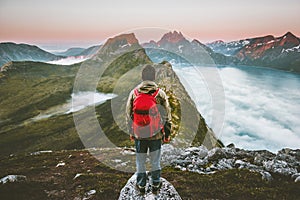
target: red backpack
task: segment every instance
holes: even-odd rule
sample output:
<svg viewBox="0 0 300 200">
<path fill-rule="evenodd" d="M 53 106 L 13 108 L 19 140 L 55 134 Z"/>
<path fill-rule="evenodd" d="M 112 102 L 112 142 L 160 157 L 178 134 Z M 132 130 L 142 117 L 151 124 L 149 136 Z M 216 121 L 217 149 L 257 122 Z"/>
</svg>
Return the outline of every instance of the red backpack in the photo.
<svg viewBox="0 0 300 200">
<path fill-rule="evenodd" d="M 137 138 L 149 138 L 157 134 L 162 128 L 163 127 L 161 119 L 160 113 L 157 106 L 156 97 L 158 95 L 159 89 L 158 89 L 153 93 L 141 93 L 137 91 L 139 90 L 135 88 L 134 93 L 136 97 L 133 102 L 133 132 Z"/>
</svg>

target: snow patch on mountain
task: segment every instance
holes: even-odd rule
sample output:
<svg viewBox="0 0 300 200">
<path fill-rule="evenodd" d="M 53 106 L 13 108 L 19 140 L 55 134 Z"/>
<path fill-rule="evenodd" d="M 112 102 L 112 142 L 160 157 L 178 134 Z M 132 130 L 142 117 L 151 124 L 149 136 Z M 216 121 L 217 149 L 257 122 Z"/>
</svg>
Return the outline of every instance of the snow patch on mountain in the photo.
<svg viewBox="0 0 300 200">
<path fill-rule="evenodd" d="M 231 56 L 235 55 L 236 52 L 240 49 L 250 44 L 250 41 L 248 40 L 238 40 L 240 41 L 223 42 L 217 41 L 209 43 L 206 43 L 207 46 L 211 48 L 214 52 L 223 54 L 227 56 Z"/>
<path fill-rule="evenodd" d="M 282 49 L 281 53 L 286 52 L 300 52 L 300 45 L 290 48 L 286 49 Z"/>
</svg>

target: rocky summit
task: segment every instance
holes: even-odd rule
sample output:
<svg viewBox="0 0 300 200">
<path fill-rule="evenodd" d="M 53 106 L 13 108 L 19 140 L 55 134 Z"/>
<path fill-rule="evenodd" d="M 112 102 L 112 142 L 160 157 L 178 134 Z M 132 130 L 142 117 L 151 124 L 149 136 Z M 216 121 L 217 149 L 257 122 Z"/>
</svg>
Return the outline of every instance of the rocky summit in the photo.
<svg viewBox="0 0 300 200">
<path fill-rule="evenodd" d="M 204 146 L 185 148 L 187 149 L 177 149 L 170 145 L 163 145 L 163 162 L 183 171 L 189 171 L 201 174 L 210 174 L 215 173 L 218 171 L 233 169 L 246 169 L 251 171 L 260 173 L 263 180 L 270 181 L 273 179 L 272 174 L 276 175 L 277 174 L 283 175 L 291 178 L 296 182 L 298 182 L 300 178 L 300 150 L 284 149 L 275 154 L 266 150 L 257 151 L 253 151 L 236 148 L 235 147 L 215 148 L 209 150 Z"/>
<path fill-rule="evenodd" d="M 121 191 L 120 193 L 119 200 L 149 200 L 154 199 L 161 200 L 170 199 L 177 200 L 181 200 L 180 196 L 172 184 L 167 181 L 166 179 L 162 178 L 161 179 L 162 183 L 162 187 L 160 188 L 158 192 L 154 193 L 151 192 L 151 185 L 147 181 L 145 194 L 141 194 L 137 188 L 136 187 L 136 174 L 134 174 L 128 181 L 127 183 Z"/>
</svg>

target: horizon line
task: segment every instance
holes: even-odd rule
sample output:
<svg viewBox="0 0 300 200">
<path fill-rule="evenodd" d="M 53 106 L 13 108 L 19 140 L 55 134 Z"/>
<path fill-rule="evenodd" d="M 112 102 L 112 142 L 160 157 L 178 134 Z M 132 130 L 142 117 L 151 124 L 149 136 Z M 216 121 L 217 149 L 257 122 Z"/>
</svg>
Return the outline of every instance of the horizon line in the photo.
<svg viewBox="0 0 300 200">
<path fill-rule="evenodd" d="M 141 41 L 140 39 L 135 32 L 120 32 L 122 33 L 112 35 L 101 41 L 99 38 L 99 41 L 88 39 L 85 41 L 81 40 L 83 39 L 74 40 L 70 40 L 54 39 L 35 41 L 31 41 L 27 39 L 21 40 L 21 41 L 17 39 L 7 40 L 1 40 L 0 38 L 0 44 L 5 43 L 25 44 L 30 45 L 37 46 L 43 49 L 46 47 L 55 47 L 61 46 L 60 50 L 61 49 L 65 46 L 66 50 L 69 48 L 85 48 L 99 45 L 103 45 L 109 38 L 113 38 L 119 35 L 131 33 L 133 33 L 138 40 L 141 44 L 152 41 L 156 42 L 160 40 L 155 40 L 151 38 L 147 40 Z M 166 32 L 162 35 L 161 35 L 160 39 L 166 34 L 172 32 L 170 33 L 178 32 L 176 33 L 180 33 L 188 40 L 197 40 L 204 44 L 206 44 L 218 41 L 222 41 L 226 43 L 243 40 L 255 38 L 265 37 L 268 36 L 272 36 L 276 38 L 281 37 L 289 33 L 293 34 L 295 37 L 299 38 L 299 36 L 298 36 L 291 31 L 287 31 L 283 34 L 277 36 L 273 34 L 267 34 L 263 35 L 251 36 L 246 37 L 237 39 L 226 40 L 222 39 L 216 39 L 210 40 L 203 42 L 203 39 L 202 41 L 198 38 L 193 38 L 184 33 L 184 32 L 177 30 L 174 29 Z M 59 49 L 53 49 L 54 51 Z M 50 49 L 46 48 L 48 50 Z"/>
</svg>

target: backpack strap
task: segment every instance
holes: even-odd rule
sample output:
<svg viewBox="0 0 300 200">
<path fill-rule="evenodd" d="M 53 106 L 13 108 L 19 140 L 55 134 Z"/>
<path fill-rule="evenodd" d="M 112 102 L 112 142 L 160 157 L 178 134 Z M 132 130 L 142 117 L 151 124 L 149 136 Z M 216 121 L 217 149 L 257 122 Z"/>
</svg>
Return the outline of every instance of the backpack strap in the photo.
<svg viewBox="0 0 300 200">
<path fill-rule="evenodd" d="M 155 92 L 151 94 L 154 98 L 156 98 L 159 92 L 160 88 L 158 88 Z M 135 89 L 134 90 L 134 95 L 137 96 L 139 95 L 139 92 L 137 88 Z"/>
<path fill-rule="evenodd" d="M 159 88 L 151 95 L 155 98 L 156 98 L 158 94 L 160 89 Z"/>
<path fill-rule="evenodd" d="M 139 94 L 138 89 L 134 89 L 134 95 L 137 97 Z"/>
</svg>

